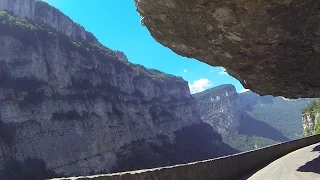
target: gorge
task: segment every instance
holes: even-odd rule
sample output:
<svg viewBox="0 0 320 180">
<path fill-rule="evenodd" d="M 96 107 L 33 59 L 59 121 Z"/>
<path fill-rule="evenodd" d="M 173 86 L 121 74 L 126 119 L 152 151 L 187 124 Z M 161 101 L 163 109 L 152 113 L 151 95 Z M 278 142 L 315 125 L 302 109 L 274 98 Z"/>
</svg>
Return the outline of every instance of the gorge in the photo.
<svg viewBox="0 0 320 180">
<path fill-rule="evenodd" d="M 195 100 L 190 93 L 187 82 L 180 78 L 138 65 L 130 63 L 122 52 L 114 51 L 102 46 L 95 37 L 58 10 L 41 1 L 7 0 L 0 0 L 0 64 L 0 163 L 1 179 L 16 179 L 23 178 L 25 174 L 31 174 L 32 179 L 41 179 L 53 176 L 60 176 L 81 175 L 156 167 L 217 157 L 238 152 L 221 141 L 221 135 L 215 132 L 211 126 L 202 122 L 196 108 Z M 41 167 L 42 171 L 33 171 L 31 167 Z"/>
<path fill-rule="evenodd" d="M 311 99 L 302 99 L 290 100 L 282 97 L 262 96 L 249 91 L 238 94 L 234 86 L 232 85 L 222 85 L 194 95 L 202 121 L 209 124 L 220 134 L 221 134 L 224 142 L 237 149 L 242 151 L 246 151 L 285 141 L 301 138 L 303 133 L 303 130 L 301 120 L 301 111 L 307 106 Z"/>
<path fill-rule="evenodd" d="M 105 47 L 89 32 L 56 9 L 41 1 L 31 0 L 0 0 L 0 179 L 22 179 L 29 173 L 29 179 L 41 179 L 54 177 L 106 173 L 165 166 L 213 158 L 230 154 L 300 137 L 303 129 L 296 123 L 298 118 L 301 125 L 300 110 L 307 104 L 308 100 L 289 101 L 279 97 L 262 97 L 251 92 L 238 94 L 230 84 L 208 90 L 191 96 L 187 82 L 181 78 L 166 74 L 154 69 L 148 69 L 140 65 L 130 63 L 125 54 Z M 285 113 L 280 116 L 287 120 L 287 124 L 277 124 L 266 117 L 277 113 Z M 289 109 L 275 111 L 280 105 Z M 274 110 L 269 112 L 265 112 L 266 108 Z M 295 126 L 288 130 L 287 125 Z"/>
</svg>

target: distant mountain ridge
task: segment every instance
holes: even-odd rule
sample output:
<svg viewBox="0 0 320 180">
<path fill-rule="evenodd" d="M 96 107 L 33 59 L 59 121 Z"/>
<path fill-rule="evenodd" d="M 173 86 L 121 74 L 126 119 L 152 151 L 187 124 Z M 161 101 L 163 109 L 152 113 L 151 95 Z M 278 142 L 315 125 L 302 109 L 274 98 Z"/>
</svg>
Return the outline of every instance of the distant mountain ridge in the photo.
<svg viewBox="0 0 320 180">
<path fill-rule="evenodd" d="M 201 119 L 205 122 L 209 124 L 219 133 L 223 135 L 232 132 L 236 131 L 239 127 L 240 120 L 242 115 L 242 110 L 240 105 L 240 100 L 234 86 L 232 85 L 222 85 L 193 95 L 196 100 L 198 109 L 200 113 Z"/>
<path fill-rule="evenodd" d="M 252 117 L 256 119 L 266 123 L 282 132 L 285 136 L 291 139 L 294 139 L 302 137 L 303 131 L 301 120 L 302 116 L 302 111 L 309 103 L 312 99 L 305 98 L 295 99 L 287 99 L 282 97 L 264 96 L 260 96 L 250 91 L 243 93 L 239 94 L 241 101 L 241 105 L 246 112 Z"/>
<path fill-rule="evenodd" d="M 301 111 L 308 103 L 310 100 L 306 99 L 288 100 L 282 97 L 260 96 L 250 91 L 238 94 L 234 86 L 229 84 L 227 85 L 222 85 L 193 95 L 197 102 L 197 106 L 203 121 L 209 124 L 218 132 L 222 135 L 223 141 L 235 148 L 244 151 L 292 139 L 298 138 L 302 136 Z"/>
</svg>

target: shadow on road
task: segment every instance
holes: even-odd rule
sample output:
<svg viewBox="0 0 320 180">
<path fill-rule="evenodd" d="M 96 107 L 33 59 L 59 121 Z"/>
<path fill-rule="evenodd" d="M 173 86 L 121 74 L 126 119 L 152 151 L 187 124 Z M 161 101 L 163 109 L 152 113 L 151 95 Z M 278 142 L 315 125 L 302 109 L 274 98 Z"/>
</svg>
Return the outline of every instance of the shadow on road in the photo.
<svg viewBox="0 0 320 180">
<path fill-rule="evenodd" d="M 320 156 L 316 158 L 311 161 L 308 162 L 304 165 L 298 168 L 297 171 L 304 172 L 312 172 L 320 174 Z M 313 148 L 312 152 L 316 152 L 314 151 L 320 152 L 320 145 L 319 145 L 314 148 Z"/>
<path fill-rule="evenodd" d="M 313 149 L 312 151 L 314 152 L 315 151 L 319 151 L 320 153 L 320 144 L 314 148 Z"/>
</svg>

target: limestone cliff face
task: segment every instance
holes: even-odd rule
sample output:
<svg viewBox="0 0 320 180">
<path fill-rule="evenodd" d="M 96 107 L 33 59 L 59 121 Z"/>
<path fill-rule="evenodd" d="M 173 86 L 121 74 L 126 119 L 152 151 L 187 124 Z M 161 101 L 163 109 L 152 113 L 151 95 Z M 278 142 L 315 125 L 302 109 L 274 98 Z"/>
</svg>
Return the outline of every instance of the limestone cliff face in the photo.
<svg viewBox="0 0 320 180">
<path fill-rule="evenodd" d="M 318 134 L 320 133 L 320 124 L 319 120 L 320 112 L 320 101 L 318 100 L 313 100 L 315 101 L 311 101 L 302 111 L 302 118 L 303 132 L 304 136 L 308 136 Z"/>
<path fill-rule="evenodd" d="M 0 73 L 1 77 L 0 86 L 0 117 L 5 129 L 11 128 L 9 132 L 1 138 L 4 140 L 0 142 L 0 169 L 9 158 L 14 158 L 21 161 L 29 157 L 44 160 L 50 168 L 58 172 L 69 173 L 81 173 L 96 170 L 110 170 L 118 164 L 116 154 L 122 146 L 142 138 L 151 141 L 158 134 L 167 135 L 174 141 L 173 132 L 191 124 L 200 122 L 199 116 L 194 109 L 194 100 L 191 96 L 186 82 L 182 79 L 163 74 L 154 70 L 148 70 L 140 66 L 131 64 L 126 61 L 117 53 L 92 45 L 86 41 L 80 42 L 71 40 L 66 36 L 52 30 L 43 30 L 42 26 L 29 23 L 35 28 L 23 27 L 15 22 L 8 22 L 10 15 L 6 14 L 2 16 L 0 27 Z"/>
<path fill-rule="evenodd" d="M 242 110 L 239 97 L 234 86 L 232 85 L 223 85 L 194 95 L 197 100 L 197 104 L 201 115 L 201 119 L 205 122 L 211 125 L 218 132 L 222 135 L 238 131 L 240 120 L 242 116 Z"/>
<path fill-rule="evenodd" d="M 304 136 L 308 136 L 316 134 L 315 133 L 316 126 L 318 119 L 319 115 L 320 115 L 319 113 L 314 113 L 316 114 L 309 112 L 307 112 L 303 114 L 302 115 L 303 132 Z"/>
<path fill-rule="evenodd" d="M 90 33 L 85 31 L 83 27 L 78 24 L 74 23 L 71 19 L 63 14 L 57 9 L 40 0 L 0 0 L 0 10 L 6 10 L 10 12 L 14 13 L 14 15 L 19 17 L 26 18 L 42 23 L 48 24 L 56 30 L 79 40 L 82 39 L 94 42 L 97 42 L 96 38 Z"/>
<path fill-rule="evenodd" d="M 67 175 L 85 175 L 90 173 L 107 172 L 167 165 L 210 158 L 236 152 L 221 142 L 221 136 L 215 132 L 209 125 L 201 122 L 194 99 L 191 95 L 186 81 L 181 78 L 165 74 L 153 69 L 147 69 L 139 65 L 131 64 L 122 52 L 113 51 L 88 38 L 90 34 L 53 8 L 42 2 L 26 1 L 8 1 L 0 0 L 0 9 L 7 9 L 12 12 L 0 11 L 0 180 L 2 171 L 6 173 L 13 170 L 18 175 L 16 166 L 30 167 L 30 163 L 44 166 L 52 172 Z M 36 15 L 44 9 L 36 9 L 40 5 L 47 8 L 43 17 Z M 78 33 L 82 34 L 79 39 Z M 42 178 L 47 177 L 42 174 Z"/>
</svg>

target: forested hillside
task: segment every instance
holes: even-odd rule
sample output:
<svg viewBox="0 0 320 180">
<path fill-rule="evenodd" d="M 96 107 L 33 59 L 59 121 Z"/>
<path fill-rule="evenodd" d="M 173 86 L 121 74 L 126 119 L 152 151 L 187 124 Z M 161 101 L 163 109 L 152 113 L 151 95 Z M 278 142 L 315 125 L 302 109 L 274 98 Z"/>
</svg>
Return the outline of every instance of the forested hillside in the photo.
<svg viewBox="0 0 320 180">
<path fill-rule="evenodd" d="M 222 85 L 194 95 L 197 101 L 198 108 L 200 112 L 202 120 L 210 125 L 218 132 L 222 135 L 224 142 L 237 149 L 243 151 L 250 150 L 293 139 L 296 139 L 302 137 L 303 131 L 301 120 L 301 110 L 307 106 L 309 99 L 301 99 L 291 100 L 280 97 L 264 96 L 260 96 L 250 91 L 238 94 L 233 85 Z"/>
</svg>

